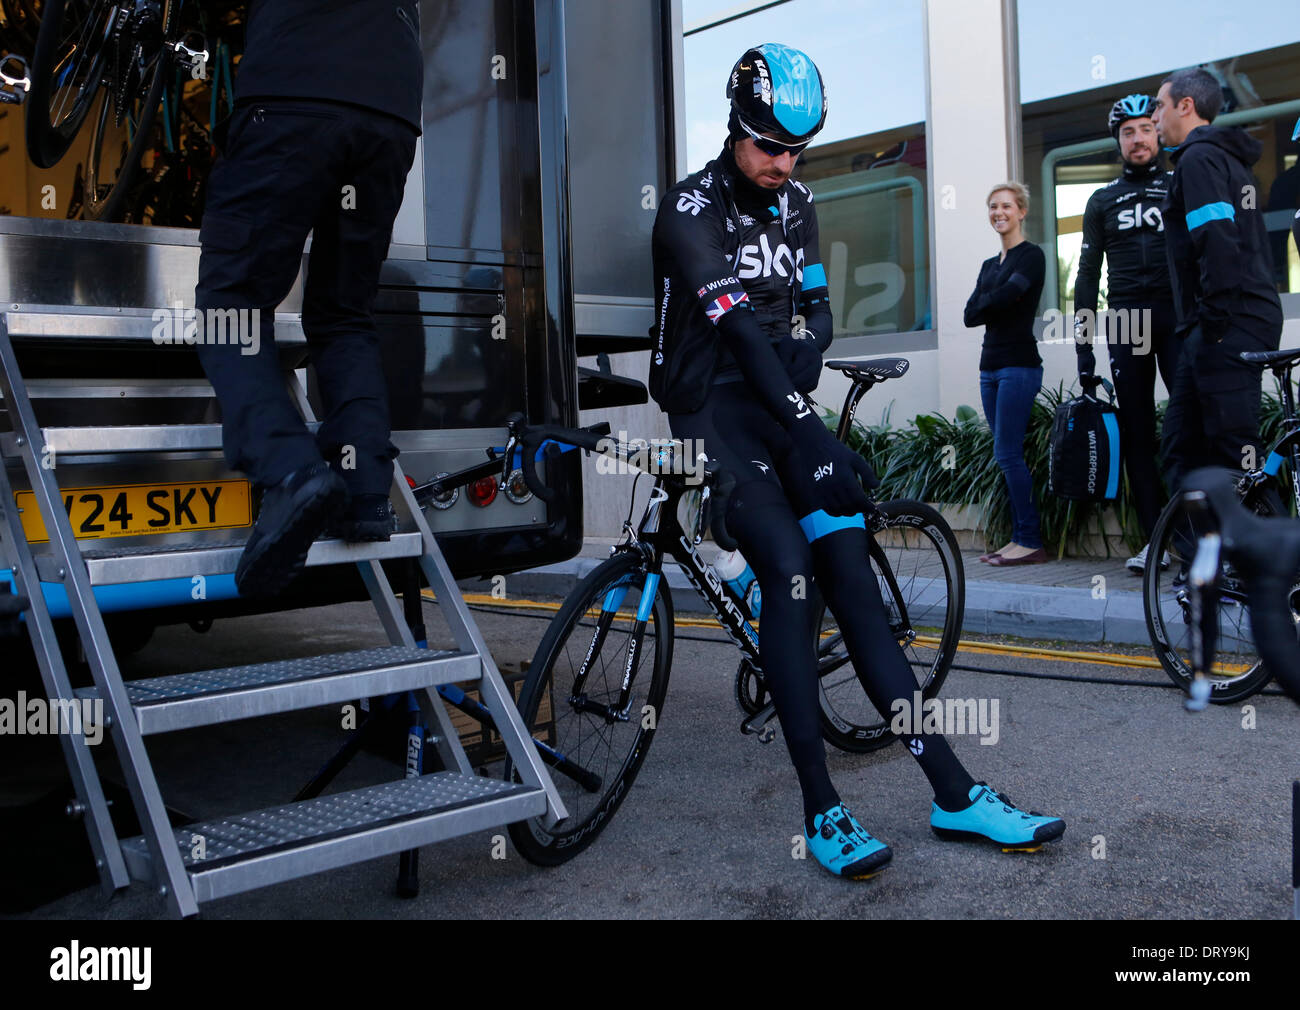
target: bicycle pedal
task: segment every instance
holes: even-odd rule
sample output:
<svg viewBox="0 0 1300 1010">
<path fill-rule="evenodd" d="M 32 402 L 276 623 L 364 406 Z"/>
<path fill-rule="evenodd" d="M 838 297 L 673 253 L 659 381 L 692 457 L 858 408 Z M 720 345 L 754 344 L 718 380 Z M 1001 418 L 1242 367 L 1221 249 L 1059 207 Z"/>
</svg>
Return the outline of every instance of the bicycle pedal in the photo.
<svg viewBox="0 0 1300 1010">
<path fill-rule="evenodd" d="M 763 727 L 758 734 L 758 739 L 760 743 L 765 744 L 771 743 L 775 737 L 775 729 L 769 725 Z"/>
<path fill-rule="evenodd" d="M 1004 853 L 1032 853 L 1040 851 L 1043 847 L 1042 843 L 1031 846 L 1005 846 L 1000 849 Z"/>
</svg>

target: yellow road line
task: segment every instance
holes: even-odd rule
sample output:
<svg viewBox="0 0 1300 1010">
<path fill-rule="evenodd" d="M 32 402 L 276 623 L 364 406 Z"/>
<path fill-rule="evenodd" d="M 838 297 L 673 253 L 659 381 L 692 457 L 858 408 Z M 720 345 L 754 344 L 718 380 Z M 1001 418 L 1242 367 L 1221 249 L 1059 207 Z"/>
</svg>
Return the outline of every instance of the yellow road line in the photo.
<svg viewBox="0 0 1300 1010">
<path fill-rule="evenodd" d="M 1081 651 L 977 642 L 962 639 L 958 643 L 960 651 L 977 654 L 1008 655 L 1057 661 L 1153 669 L 1160 670 L 1162 666 L 1155 657 L 1132 656 L 1091 651 Z M 504 609 L 558 611 L 562 604 L 539 601 L 500 599 L 487 594 L 466 593 L 464 597 L 467 603 Z M 676 617 L 674 623 L 679 627 L 721 630 L 716 620 L 710 619 Z M 1246 666 L 1217 664 L 1214 672 L 1222 674 L 1237 674 L 1245 671 Z M 939 644 L 938 636 L 918 635 L 915 640 L 918 644 L 933 647 Z M 424 598 L 434 600 L 433 592 L 426 589 L 421 593 Z M 618 618 L 628 621 L 632 618 Z"/>
</svg>

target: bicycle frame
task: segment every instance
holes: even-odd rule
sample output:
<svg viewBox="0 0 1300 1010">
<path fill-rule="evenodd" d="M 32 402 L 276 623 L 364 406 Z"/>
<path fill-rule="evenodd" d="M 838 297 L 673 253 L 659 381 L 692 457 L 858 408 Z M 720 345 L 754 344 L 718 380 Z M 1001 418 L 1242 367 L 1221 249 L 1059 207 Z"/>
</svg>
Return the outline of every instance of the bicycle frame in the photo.
<svg viewBox="0 0 1300 1010">
<path fill-rule="evenodd" d="M 637 528 L 625 524 L 626 539 L 615 551 L 639 551 L 647 560 L 647 575 L 635 621 L 618 705 L 597 706 L 581 695 L 592 657 L 599 654 L 609 630 L 626 596 L 627 587 L 615 587 L 605 597 L 592 641 L 575 678 L 573 702 L 579 709 L 604 716 L 609 721 L 628 721 L 637 657 L 662 576 L 665 555 L 677 563 L 726 633 L 755 671 L 762 674 L 758 634 L 743 614 L 743 604 L 696 550 L 702 536 L 684 531 L 677 517 L 679 503 L 690 487 L 657 473 L 652 493 Z M 868 551 L 896 604 L 901 621 L 890 629 L 907 644 L 916 637 L 898 581 L 878 541 L 868 536 Z M 858 403 L 873 384 L 856 379 L 846 394 L 836 435 L 845 442 Z M 746 722 L 746 726 L 767 722 L 775 711 L 770 703 Z M 819 676 L 827 672 L 819 662 Z"/>
</svg>

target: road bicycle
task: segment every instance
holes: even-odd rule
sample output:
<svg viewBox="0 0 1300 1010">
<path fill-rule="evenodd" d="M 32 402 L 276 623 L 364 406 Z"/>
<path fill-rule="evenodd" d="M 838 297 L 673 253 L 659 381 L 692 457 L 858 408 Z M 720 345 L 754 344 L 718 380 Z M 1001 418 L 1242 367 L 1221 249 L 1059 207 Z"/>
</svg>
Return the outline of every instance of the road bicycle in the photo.
<svg viewBox="0 0 1300 1010">
<path fill-rule="evenodd" d="M 1224 564 L 1230 565 L 1244 589 L 1251 630 L 1264 666 L 1291 698 L 1300 704 L 1300 621 L 1296 619 L 1297 598 L 1300 594 L 1300 521 L 1289 518 L 1260 518 L 1241 505 L 1233 479 L 1219 470 L 1200 470 L 1188 476 L 1187 489 L 1181 497 L 1183 507 L 1198 530 L 1196 551 L 1188 571 L 1192 637 L 1190 655 L 1195 676 L 1188 708 L 1203 707 L 1212 694 L 1209 673 L 1213 668 L 1219 627 L 1216 612 L 1217 597 L 1224 591 Z"/>
<path fill-rule="evenodd" d="M 763 677 L 758 634 L 748 619 L 745 602 L 717 574 L 699 551 L 710 509 L 716 540 L 728 546 L 724 503 L 735 477 L 706 467 L 701 475 L 681 455 L 680 443 L 622 444 L 595 430 L 542 426 L 516 429 L 526 483 L 543 502 L 555 497 L 537 475 L 535 449 L 550 441 L 542 459 L 562 444 L 598 452 L 650 473 L 655 483 L 638 523 L 624 522 L 624 539 L 567 597 L 538 646 L 521 691 L 519 710 L 527 726 L 536 727 L 543 711 L 561 763 L 549 762 L 570 816 L 549 829 L 538 818 L 509 827 L 515 846 L 532 863 L 549 866 L 563 863 L 590 845 L 621 805 L 642 766 L 662 717 L 673 657 L 675 608 L 663 574 L 665 557 L 675 561 L 742 655 L 734 680 L 737 700 L 745 715 L 740 730 L 768 743 L 774 736 L 775 711 Z M 950 528 L 936 510 L 918 501 L 897 500 L 876 504 L 866 520 L 870 536 L 867 563 L 878 576 L 891 627 L 916 676 L 918 690 L 928 699 L 938 692 L 955 656 L 964 612 L 964 573 L 960 551 Z M 857 754 L 892 743 L 887 717 L 871 705 L 850 661 L 834 618 L 816 594 L 815 581 L 809 589 L 817 617 L 815 636 L 823 735 L 834 746 Z M 846 441 L 859 400 L 873 386 L 906 373 L 907 359 L 880 359 L 863 362 L 827 362 L 851 379 L 836 435 Z"/>
<path fill-rule="evenodd" d="M 1175 496 L 1163 511 L 1154 529 L 1143 581 L 1144 609 L 1148 631 L 1158 659 L 1173 683 L 1189 693 L 1194 683 L 1209 684 L 1209 701 L 1222 704 L 1234 703 L 1260 690 L 1277 671 L 1261 658 L 1251 618 L 1248 584 L 1230 556 L 1224 558 L 1213 605 L 1199 615 L 1202 624 L 1213 617 L 1216 659 L 1198 682 L 1191 653 L 1193 636 L 1198 634 L 1189 579 L 1199 537 L 1199 511 L 1189 508 L 1184 496 Z M 1265 352 L 1241 352 L 1242 360 L 1269 368 L 1280 382 L 1283 411 L 1282 433 L 1261 467 L 1240 472 L 1222 471 L 1248 513 L 1263 517 L 1285 517 L 1288 511 L 1274 484 L 1285 463 L 1290 467 L 1291 491 L 1296 507 L 1300 510 L 1300 427 L 1290 373 L 1300 361 L 1300 348 Z M 1291 581 L 1279 597 L 1289 606 L 1293 622 L 1300 622 L 1300 571 L 1292 570 Z"/>
</svg>

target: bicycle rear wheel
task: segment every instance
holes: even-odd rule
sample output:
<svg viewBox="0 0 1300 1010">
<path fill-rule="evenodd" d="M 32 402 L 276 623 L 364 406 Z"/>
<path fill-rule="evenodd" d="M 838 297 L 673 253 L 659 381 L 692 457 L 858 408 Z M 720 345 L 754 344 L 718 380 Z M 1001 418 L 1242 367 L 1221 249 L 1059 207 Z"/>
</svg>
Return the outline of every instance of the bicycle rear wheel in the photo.
<svg viewBox="0 0 1300 1010">
<path fill-rule="evenodd" d="M 1179 497 L 1173 498 L 1156 523 L 1143 580 L 1143 600 L 1146 621 L 1153 648 L 1165 672 L 1178 687 L 1189 693 L 1193 677 L 1191 654 L 1192 617 L 1186 574 L 1195 550 L 1196 530 Z M 1256 649 L 1247 607 L 1246 587 L 1240 577 L 1225 565 L 1219 595 L 1218 640 L 1214 667 L 1208 674 L 1211 701 L 1222 705 L 1239 701 L 1260 690 L 1271 678 Z M 1242 503 L 1261 516 L 1278 515 L 1275 495 L 1256 492 Z M 1167 552 L 1169 559 L 1167 566 L 1161 563 Z"/>
<path fill-rule="evenodd" d="M 964 613 L 964 569 L 958 545 L 950 528 L 934 508 L 914 500 L 901 499 L 879 505 L 880 516 L 870 532 L 885 561 L 885 569 L 874 556 L 869 562 L 877 577 L 892 627 L 917 679 L 917 687 L 926 699 L 937 695 L 956 654 Z M 867 697 L 847 653 L 834 615 L 823 605 L 818 625 L 818 651 L 821 715 L 824 738 L 839 749 L 853 753 L 866 753 L 886 746 L 895 739 L 888 726 L 890 714 L 879 712 Z"/>
<path fill-rule="evenodd" d="M 50 168 L 62 158 L 75 138 L 101 89 L 106 62 L 110 54 L 116 6 L 104 0 L 47 0 L 43 10 L 31 65 L 32 81 L 26 104 L 25 130 L 29 157 L 39 168 Z"/>
<path fill-rule="evenodd" d="M 539 817 L 508 826 L 511 838 L 522 855 L 535 865 L 552 866 L 568 861 L 592 843 L 618 810 L 644 761 L 662 713 L 672 660 L 673 616 L 669 594 L 657 576 L 648 575 L 640 553 L 627 552 L 603 562 L 576 587 L 552 621 L 535 654 L 519 700 L 520 714 L 532 734 L 564 759 L 561 765 L 548 761 L 550 774 L 567 808 L 568 817 L 548 830 Z M 618 704 L 625 676 L 632 687 L 628 704 L 621 709 Z M 509 760 L 504 773 L 509 780 L 515 773 Z"/>
</svg>

